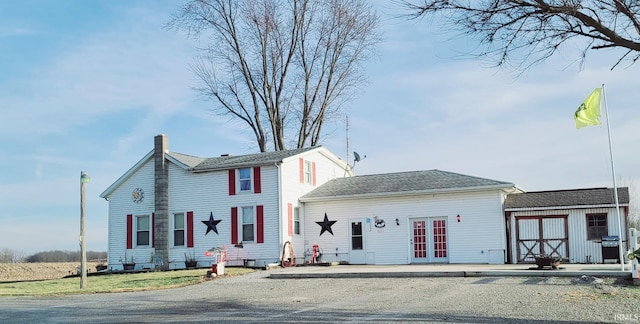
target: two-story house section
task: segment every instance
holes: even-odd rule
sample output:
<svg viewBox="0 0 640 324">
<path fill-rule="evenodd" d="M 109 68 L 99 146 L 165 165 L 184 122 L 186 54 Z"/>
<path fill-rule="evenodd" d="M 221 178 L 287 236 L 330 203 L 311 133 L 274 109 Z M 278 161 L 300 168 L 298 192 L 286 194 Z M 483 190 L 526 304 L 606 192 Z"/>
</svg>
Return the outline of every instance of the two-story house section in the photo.
<svg viewBox="0 0 640 324">
<path fill-rule="evenodd" d="M 298 198 L 330 180 L 353 175 L 348 165 L 324 147 L 315 147 L 237 156 L 227 155 L 210 158 L 202 158 L 169 151 L 167 136 L 159 135 L 154 138 L 154 148 L 100 195 L 109 201 L 109 269 L 122 269 L 124 263 L 135 262 L 135 269 L 160 267 L 165 269 L 184 268 L 186 259 L 195 258 L 200 266 L 205 266 L 214 261 L 214 256 L 206 256 L 205 252 L 213 248 L 226 248 L 229 265 L 241 264 L 246 260 L 255 260 L 257 266 L 280 262 L 283 244 L 289 240 L 294 248 L 303 249 L 303 215 Z"/>
</svg>

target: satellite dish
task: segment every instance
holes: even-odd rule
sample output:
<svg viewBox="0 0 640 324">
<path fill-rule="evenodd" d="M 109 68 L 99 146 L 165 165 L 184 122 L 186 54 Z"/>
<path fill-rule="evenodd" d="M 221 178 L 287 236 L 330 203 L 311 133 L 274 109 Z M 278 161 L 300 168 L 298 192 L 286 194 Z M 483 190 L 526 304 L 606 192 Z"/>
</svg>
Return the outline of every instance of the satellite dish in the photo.
<svg viewBox="0 0 640 324">
<path fill-rule="evenodd" d="M 353 152 L 354 156 L 354 164 L 363 160 L 366 158 L 366 155 L 365 155 L 362 157 L 356 152 L 355 151 Z"/>
</svg>

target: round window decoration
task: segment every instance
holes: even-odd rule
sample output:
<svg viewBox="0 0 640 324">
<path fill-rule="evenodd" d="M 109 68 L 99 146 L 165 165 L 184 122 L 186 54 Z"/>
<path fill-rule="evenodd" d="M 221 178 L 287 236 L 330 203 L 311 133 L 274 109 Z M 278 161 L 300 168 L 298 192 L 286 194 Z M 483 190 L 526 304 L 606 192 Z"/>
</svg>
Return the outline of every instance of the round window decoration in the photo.
<svg viewBox="0 0 640 324">
<path fill-rule="evenodd" d="M 139 203 L 143 201 L 144 199 L 144 193 L 143 189 L 139 188 L 137 188 L 133 190 L 132 195 L 132 199 L 134 203 Z"/>
</svg>

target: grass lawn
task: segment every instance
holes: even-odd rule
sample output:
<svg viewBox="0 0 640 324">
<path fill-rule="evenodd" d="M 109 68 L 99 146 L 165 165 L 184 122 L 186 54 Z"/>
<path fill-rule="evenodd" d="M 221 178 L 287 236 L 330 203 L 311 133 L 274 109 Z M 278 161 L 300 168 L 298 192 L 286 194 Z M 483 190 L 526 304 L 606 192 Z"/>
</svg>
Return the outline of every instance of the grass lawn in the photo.
<svg viewBox="0 0 640 324">
<path fill-rule="evenodd" d="M 205 281 L 206 269 L 163 271 L 138 273 L 108 274 L 88 277 L 86 287 L 80 290 L 80 277 L 48 280 L 20 282 L 0 282 L 0 296 L 49 296 L 73 294 L 100 293 L 153 290 L 172 288 L 196 284 Z M 243 268 L 225 268 L 225 275 L 221 277 L 246 274 L 255 270 Z"/>
</svg>

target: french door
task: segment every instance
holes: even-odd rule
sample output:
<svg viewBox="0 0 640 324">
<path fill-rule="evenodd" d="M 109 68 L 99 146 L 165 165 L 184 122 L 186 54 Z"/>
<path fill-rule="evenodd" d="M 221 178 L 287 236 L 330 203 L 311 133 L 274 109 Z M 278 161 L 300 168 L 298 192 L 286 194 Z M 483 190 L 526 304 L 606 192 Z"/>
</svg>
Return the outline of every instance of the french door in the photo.
<svg viewBox="0 0 640 324">
<path fill-rule="evenodd" d="M 411 219 L 411 263 L 441 263 L 449 261 L 447 235 L 447 219 L 444 217 L 433 217 L 429 218 L 417 218 Z"/>
</svg>

